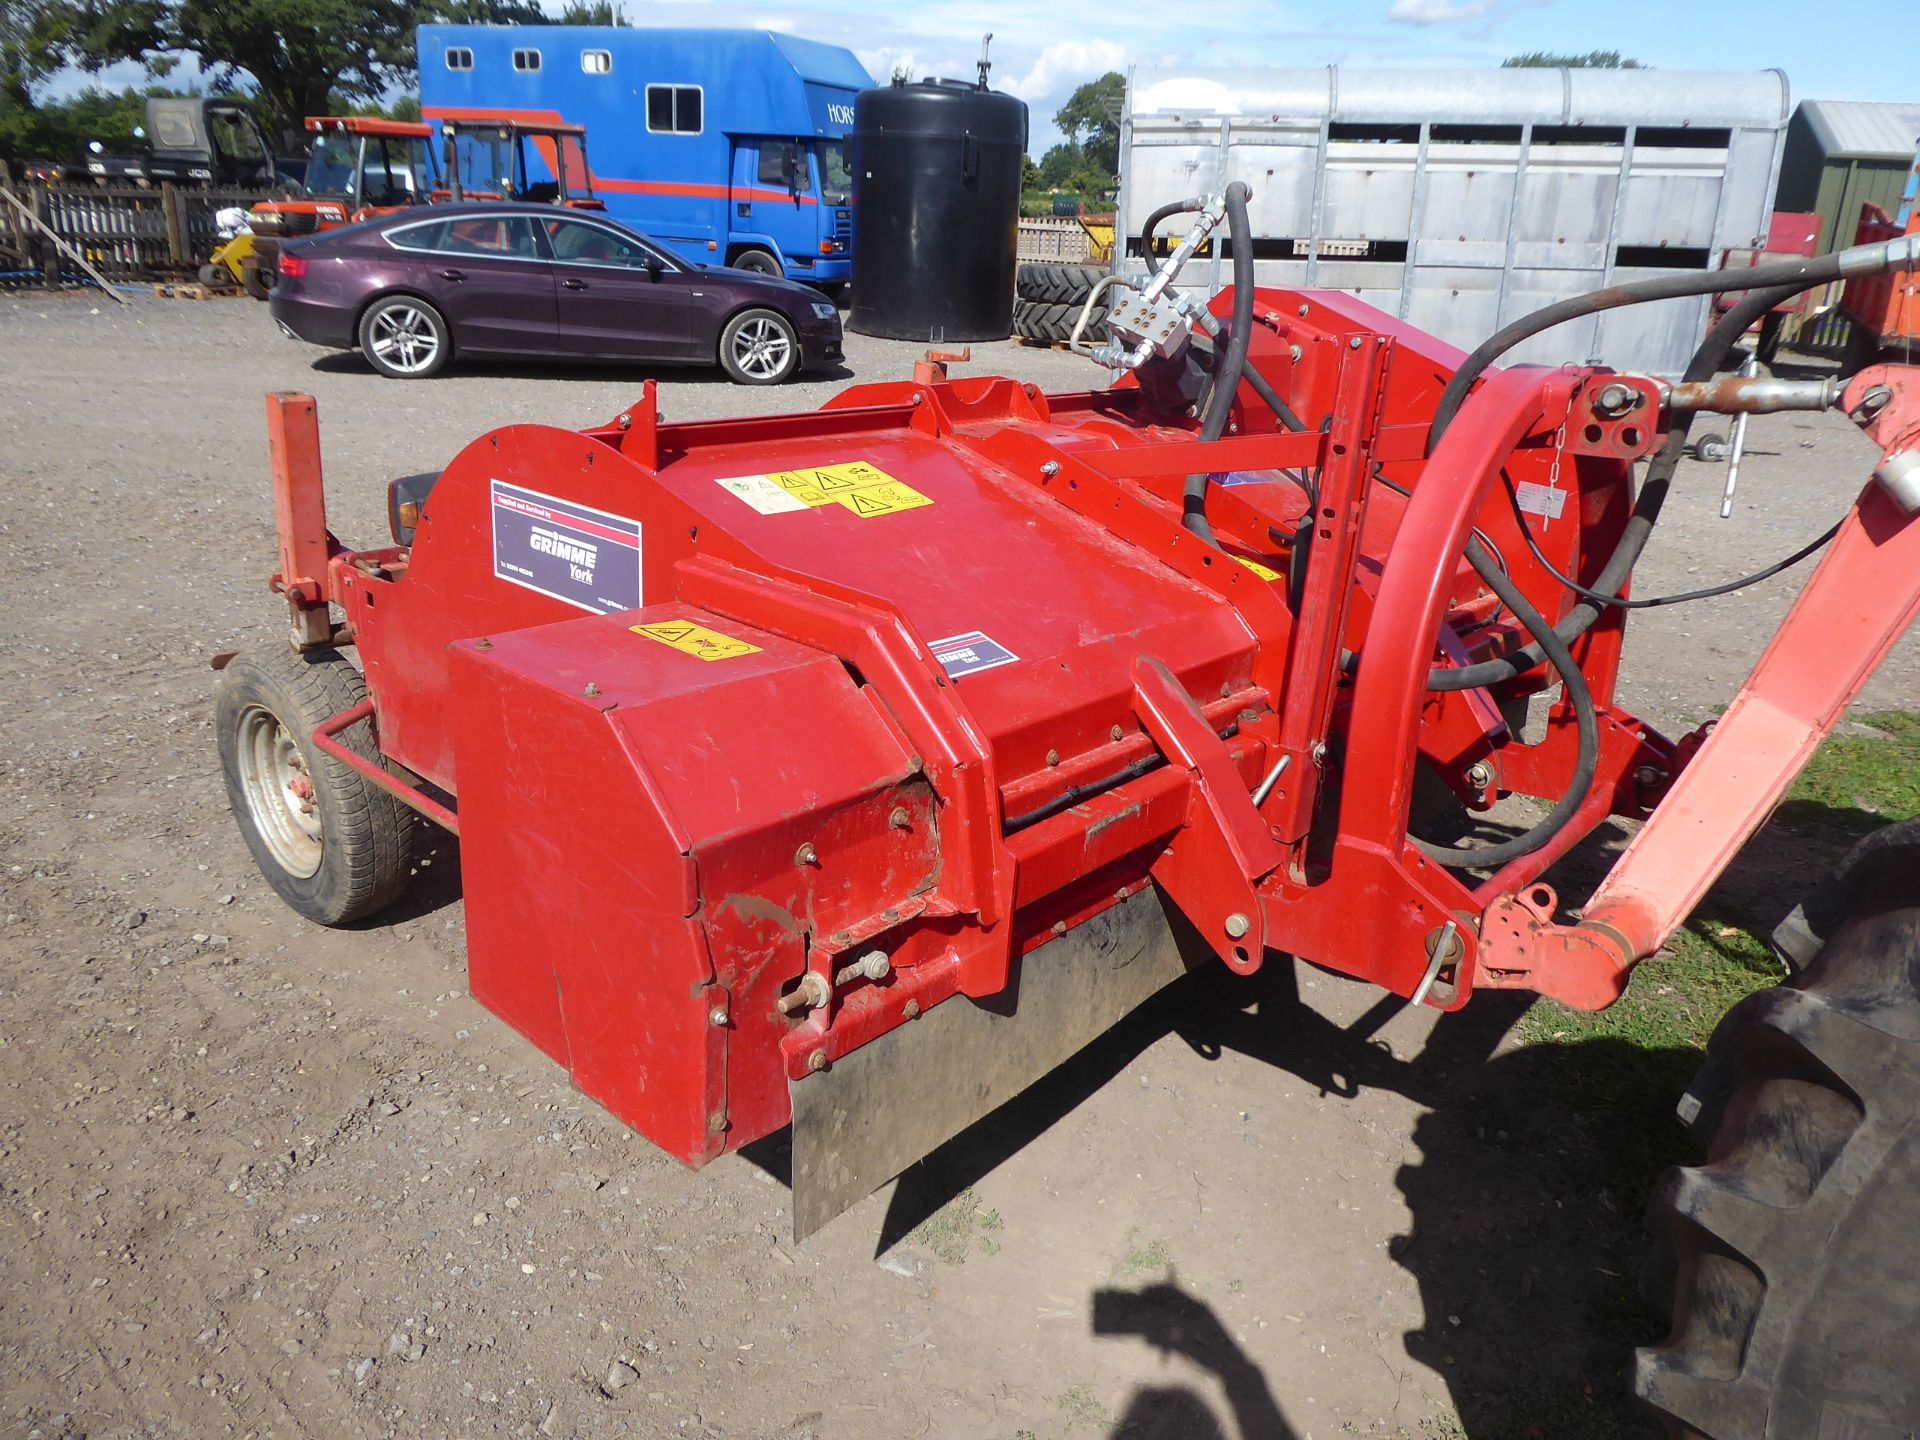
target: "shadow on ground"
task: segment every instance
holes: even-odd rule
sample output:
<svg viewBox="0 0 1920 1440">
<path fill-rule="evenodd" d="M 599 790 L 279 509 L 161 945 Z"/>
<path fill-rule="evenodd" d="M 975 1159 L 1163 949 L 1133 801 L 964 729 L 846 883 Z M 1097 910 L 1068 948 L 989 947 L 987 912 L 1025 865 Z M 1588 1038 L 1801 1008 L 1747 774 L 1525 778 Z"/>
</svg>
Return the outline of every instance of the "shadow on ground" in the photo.
<svg viewBox="0 0 1920 1440">
<path fill-rule="evenodd" d="M 1422 1159 L 1396 1176 L 1414 1223 L 1389 1249 L 1420 1285 L 1424 1322 L 1404 1337 L 1408 1354 L 1445 1378 L 1460 1428 L 1409 1432 L 1356 1426 L 1355 1434 L 1462 1435 L 1472 1440 L 1651 1436 L 1626 1391 L 1632 1348 L 1661 1339 L 1666 1324 L 1640 1296 L 1643 1207 L 1663 1169 L 1701 1158 L 1672 1111 L 1702 1055 L 1696 1045 L 1641 1043 L 1615 1036 L 1557 1037 L 1549 1018 L 1533 1026 L 1534 1043 L 1502 1048 L 1533 997 L 1483 992 L 1464 1011 L 1441 1017 L 1420 1053 L 1398 1059 L 1376 1036 L 1405 1002 L 1386 994 L 1355 1022 L 1337 1025 L 1300 1001 L 1297 964 L 1276 958 L 1250 979 L 1211 969 L 1192 974 L 1045 1079 L 904 1173 L 894 1191 L 877 1248 L 882 1253 L 1112 1079 L 1154 1042 L 1175 1033 L 1206 1060 L 1232 1050 L 1294 1074 L 1330 1097 L 1353 1098 L 1370 1089 L 1400 1093 L 1426 1109 L 1413 1134 Z M 1202 1300 L 1169 1283 L 1138 1292 L 1098 1291 L 1092 1303 L 1095 1334 L 1138 1336 L 1219 1373 L 1232 1413 L 1221 1417 L 1191 1388 L 1151 1386 L 1136 1393 L 1110 1437 L 1292 1437 L 1282 1402 Z M 1736 861 L 1704 908 L 1762 936 L 1879 816 L 1792 801 Z M 1615 857 L 1627 834 L 1609 825 L 1551 874 L 1563 895 L 1585 896 Z"/>
</svg>

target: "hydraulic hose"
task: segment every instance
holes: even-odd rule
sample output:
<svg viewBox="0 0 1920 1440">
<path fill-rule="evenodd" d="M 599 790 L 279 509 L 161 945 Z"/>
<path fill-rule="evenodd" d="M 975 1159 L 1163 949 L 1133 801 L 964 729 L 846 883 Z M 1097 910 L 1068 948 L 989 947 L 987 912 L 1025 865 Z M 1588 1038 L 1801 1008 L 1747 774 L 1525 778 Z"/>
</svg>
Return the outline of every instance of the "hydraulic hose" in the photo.
<svg viewBox="0 0 1920 1440">
<path fill-rule="evenodd" d="M 1203 444 L 1217 440 L 1224 434 L 1246 365 L 1253 321 L 1254 275 L 1251 231 L 1247 203 L 1251 190 L 1241 181 L 1229 183 L 1223 196 L 1231 235 L 1233 267 L 1233 307 L 1227 344 L 1215 369 L 1204 410 L 1200 439 Z M 1219 547 L 1204 510 L 1211 476 L 1204 472 L 1187 476 L 1184 490 L 1182 524 L 1209 546 Z"/>
<path fill-rule="evenodd" d="M 1540 849 L 1564 828 L 1584 801 L 1597 773 L 1598 728 L 1591 692 L 1568 646 L 1607 608 L 1583 598 L 1557 626 L 1549 623 L 1494 561 L 1476 536 L 1470 536 L 1465 552 L 1475 571 L 1535 639 L 1509 656 L 1471 666 L 1429 672 L 1429 689 L 1470 689 L 1516 676 L 1546 660 L 1559 676 L 1575 716 L 1578 737 L 1575 772 L 1568 787 L 1547 816 L 1524 833 L 1493 846 L 1464 850 L 1440 847 L 1410 834 L 1409 839 L 1434 861 L 1450 868 L 1492 868 Z M 1596 579 L 1595 589 L 1619 589 L 1633 569 L 1659 515 L 1684 446 L 1691 413 L 1675 415 L 1667 442 L 1650 463 L 1634 508 L 1614 552 Z M 1707 333 L 1684 374 L 1687 382 L 1710 378 L 1753 322 L 1787 297 L 1822 281 L 1812 279 L 1748 293 Z"/>
<path fill-rule="evenodd" d="M 1143 225 L 1141 249 L 1150 277 L 1159 272 L 1159 261 L 1155 253 L 1156 233 L 1160 225 L 1175 215 L 1203 210 L 1207 203 L 1204 197 L 1195 196 L 1163 205 L 1151 213 Z"/>
<path fill-rule="evenodd" d="M 1409 834 L 1410 841 L 1431 859 L 1448 868 L 1492 868 L 1537 851 L 1567 825 L 1586 798 L 1597 773 L 1599 742 L 1597 716 L 1591 691 L 1568 646 L 1514 582 L 1504 573 L 1494 568 L 1486 577 L 1489 586 L 1529 631 L 1538 636 L 1549 660 L 1562 679 L 1566 697 L 1574 711 L 1577 730 L 1576 762 L 1569 786 L 1546 817 L 1523 833 L 1493 845 L 1463 849 L 1440 846 Z"/>
<path fill-rule="evenodd" d="M 1612 555 L 1595 578 L 1591 589 L 1614 594 L 1624 585 L 1645 547 L 1662 508 L 1683 451 L 1692 412 L 1674 414 L 1668 438 L 1662 449 L 1649 461 L 1634 506 Z M 1783 300 L 1824 281 L 1816 279 L 1749 293 L 1711 328 L 1683 374 L 1686 382 L 1710 379 L 1751 324 Z M 1548 657 L 1536 637 L 1534 642 L 1498 658 L 1463 667 L 1430 671 L 1427 687 L 1432 690 L 1458 690 L 1478 688 L 1508 680 L 1541 664 Z M 1582 599 L 1553 627 L 1563 641 L 1573 641 L 1590 628 L 1607 607 Z M 1484 581 L 1493 565 L 1476 541 L 1469 540 L 1466 556 Z"/>
<path fill-rule="evenodd" d="M 1428 434 L 1429 455 L 1456 415 L 1473 384 L 1493 361 L 1522 341 L 1566 321 L 1633 304 L 1718 293 L 1761 290 L 1790 284 L 1799 290 L 1851 276 L 1911 267 L 1920 262 L 1920 233 L 1884 243 L 1860 246 L 1809 259 L 1789 259 L 1766 262 L 1741 271 L 1713 270 L 1662 275 L 1577 296 L 1546 306 L 1509 324 L 1472 351 L 1443 392 Z"/>
</svg>

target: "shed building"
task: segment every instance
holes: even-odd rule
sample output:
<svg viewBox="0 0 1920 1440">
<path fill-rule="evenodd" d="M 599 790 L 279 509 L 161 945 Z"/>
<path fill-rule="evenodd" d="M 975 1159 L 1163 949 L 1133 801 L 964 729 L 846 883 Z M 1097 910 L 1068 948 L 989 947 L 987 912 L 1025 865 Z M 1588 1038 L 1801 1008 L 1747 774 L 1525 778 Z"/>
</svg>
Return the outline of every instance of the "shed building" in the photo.
<svg viewBox="0 0 1920 1440">
<path fill-rule="evenodd" d="M 1920 149 L 1920 102 L 1904 104 L 1809 100 L 1799 104 L 1788 125 L 1776 202 L 1779 210 L 1812 212 L 1820 215 L 1820 254 L 1851 244 L 1865 203 L 1875 203 L 1891 215 L 1899 209 Z"/>
</svg>

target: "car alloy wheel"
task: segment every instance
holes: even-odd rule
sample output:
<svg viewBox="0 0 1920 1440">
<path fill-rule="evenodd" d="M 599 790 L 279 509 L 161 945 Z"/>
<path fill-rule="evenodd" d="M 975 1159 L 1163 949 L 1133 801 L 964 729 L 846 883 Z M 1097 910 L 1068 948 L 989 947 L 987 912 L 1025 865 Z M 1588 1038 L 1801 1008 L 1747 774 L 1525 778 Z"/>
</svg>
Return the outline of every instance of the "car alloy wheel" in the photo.
<svg viewBox="0 0 1920 1440">
<path fill-rule="evenodd" d="M 742 371 L 757 380 L 771 380 L 780 376 L 790 363 L 794 343 L 782 327 L 770 318 L 756 318 L 750 320 L 735 332 L 732 342 L 733 359 Z"/>
<path fill-rule="evenodd" d="M 399 304 L 386 307 L 373 317 L 370 327 L 370 344 L 378 356 L 395 370 L 411 374 L 423 373 L 433 365 L 438 356 L 441 342 L 436 329 L 423 311 L 411 305 Z"/>
</svg>

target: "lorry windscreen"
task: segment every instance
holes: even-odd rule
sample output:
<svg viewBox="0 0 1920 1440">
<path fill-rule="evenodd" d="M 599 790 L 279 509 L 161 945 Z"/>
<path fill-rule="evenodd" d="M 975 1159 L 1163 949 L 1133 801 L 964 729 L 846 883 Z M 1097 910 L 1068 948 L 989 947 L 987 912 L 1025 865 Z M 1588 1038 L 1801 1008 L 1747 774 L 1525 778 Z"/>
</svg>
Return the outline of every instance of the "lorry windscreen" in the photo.
<svg viewBox="0 0 1920 1440">
<path fill-rule="evenodd" d="M 823 202 L 829 205 L 844 205 L 849 202 L 851 187 L 851 174 L 847 164 L 845 144 L 838 141 L 822 141 L 817 148 Z"/>
</svg>

